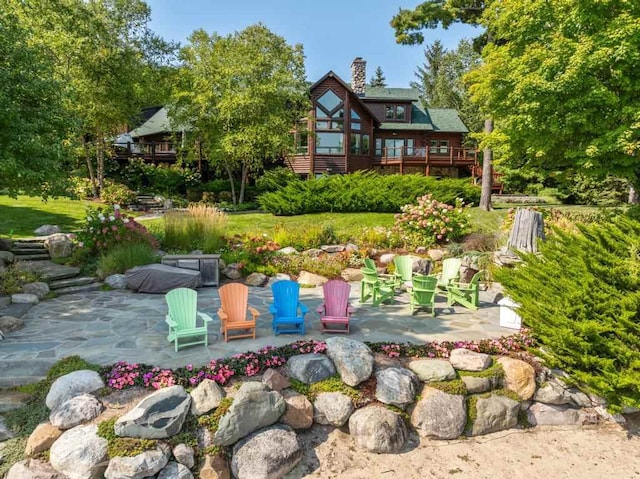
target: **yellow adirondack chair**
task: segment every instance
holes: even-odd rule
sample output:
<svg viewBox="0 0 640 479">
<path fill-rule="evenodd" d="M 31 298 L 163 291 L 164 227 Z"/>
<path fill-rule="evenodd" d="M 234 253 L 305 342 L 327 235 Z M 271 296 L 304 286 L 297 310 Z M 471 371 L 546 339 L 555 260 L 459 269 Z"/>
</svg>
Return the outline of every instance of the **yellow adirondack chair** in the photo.
<svg viewBox="0 0 640 479">
<path fill-rule="evenodd" d="M 256 320 L 260 313 L 254 308 L 248 305 L 248 287 L 240 283 L 229 283 L 219 288 L 219 294 L 221 302 L 221 306 L 217 313 L 221 323 L 221 332 L 224 336 L 225 343 L 228 339 L 247 338 L 256 338 Z M 242 329 L 243 333 L 239 334 L 229 335 L 229 331 L 233 331 Z M 251 313 L 252 319 L 247 319 L 247 310 Z"/>
<path fill-rule="evenodd" d="M 174 342 L 176 352 L 178 352 L 180 347 L 199 344 L 203 344 L 208 347 L 208 339 L 207 324 L 212 321 L 212 318 L 206 314 L 197 311 L 197 292 L 187 288 L 178 288 L 168 292 L 165 297 L 169 310 L 165 320 L 169 327 L 168 341 Z M 179 338 L 203 337 L 202 340 L 179 344 Z M 198 316 L 203 320 L 203 326 L 198 326 L 197 321 Z"/>
</svg>

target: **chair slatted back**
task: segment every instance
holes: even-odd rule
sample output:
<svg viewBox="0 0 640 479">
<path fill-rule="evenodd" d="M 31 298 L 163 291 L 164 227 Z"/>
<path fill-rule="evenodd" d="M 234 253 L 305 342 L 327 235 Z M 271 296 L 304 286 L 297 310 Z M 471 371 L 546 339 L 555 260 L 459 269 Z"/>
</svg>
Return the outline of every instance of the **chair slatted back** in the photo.
<svg viewBox="0 0 640 479">
<path fill-rule="evenodd" d="M 400 277 L 403 282 L 407 282 L 412 280 L 413 268 L 413 257 L 409 256 L 396 256 L 393 261 L 395 266 L 396 272 Z"/>
<path fill-rule="evenodd" d="M 374 269 L 362 268 L 361 271 L 363 274 L 363 279 L 362 281 L 369 284 L 376 284 L 379 282 L 379 278 L 376 270 Z"/>
<path fill-rule="evenodd" d="M 169 310 L 169 314 L 172 320 L 178 324 L 177 330 L 194 328 L 196 325 L 197 301 L 197 291 L 187 288 L 177 288 L 168 292 L 165 297 Z"/>
<path fill-rule="evenodd" d="M 274 302 L 278 317 L 297 317 L 297 307 L 299 300 L 299 293 L 300 287 L 299 283 L 289 280 L 282 280 L 274 283 L 271 285 Z"/>
<path fill-rule="evenodd" d="M 458 280 L 460 273 L 460 269 L 462 262 L 462 258 L 448 258 L 443 261 L 443 268 L 441 277 L 440 282 L 445 284 L 452 280 Z"/>
<path fill-rule="evenodd" d="M 417 304 L 424 305 L 433 303 L 437 288 L 437 282 L 438 280 L 436 276 L 427 276 L 418 274 L 413 277 L 413 287 L 411 293 L 414 297 L 417 303 Z"/>
<path fill-rule="evenodd" d="M 346 317 L 350 291 L 351 287 L 347 282 L 340 280 L 331 280 L 323 285 L 323 291 L 325 302 L 326 316 L 337 317 Z"/>
<path fill-rule="evenodd" d="M 370 258 L 365 258 L 364 261 L 364 267 L 368 269 L 376 270 L 376 265 L 374 260 Z"/>
<path fill-rule="evenodd" d="M 248 301 L 248 288 L 246 285 L 239 283 L 229 283 L 219 288 L 219 293 L 221 304 L 221 308 L 228 316 L 228 321 L 233 323 L 246 320 Z"/>
</svg>

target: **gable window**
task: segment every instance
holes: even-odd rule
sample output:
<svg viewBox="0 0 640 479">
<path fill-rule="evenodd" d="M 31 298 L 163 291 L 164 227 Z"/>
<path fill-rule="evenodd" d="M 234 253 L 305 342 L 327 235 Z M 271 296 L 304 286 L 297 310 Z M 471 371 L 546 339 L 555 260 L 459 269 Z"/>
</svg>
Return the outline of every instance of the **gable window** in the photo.
<svg viewBox="0 0 640 479">
<path fill-rule="evenodd" d="M 406 120 L 406 110 L 405 105 L 385 105 L 385 119 L 390 120 Z"/>
<path fill-rule="evenodd" d="M 345 114 L 342 100 L 336 93 L 331 90 L 326 90 L 316 101 L 315 115 L 316 145 L 315 149 L 316 153 L 327 154 L 344 154 L 344 118 Z"/>
<path fill-rule="evenodd" d="M 351 119 L 351 129 L 354 130 L 360 130 L 361 128 L 361 121 L 360 123 L 361 118 L 355 110 L 351 109 L 350 113 Z"/>
<path fill-rule="evenodd" d="M 449 140 L 430 140 L 429 153 L 436 154 L 449 154 Z"/>
</svg>

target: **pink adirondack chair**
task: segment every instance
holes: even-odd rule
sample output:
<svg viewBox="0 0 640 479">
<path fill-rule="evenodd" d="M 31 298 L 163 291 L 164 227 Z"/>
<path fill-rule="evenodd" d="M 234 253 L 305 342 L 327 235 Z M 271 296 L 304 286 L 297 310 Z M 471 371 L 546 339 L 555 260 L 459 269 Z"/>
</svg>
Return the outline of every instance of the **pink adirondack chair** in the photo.
<svg viewBox="0 0 640 479">
<path fill-rule="evenodd" d="M 350 285 L 342 280 L 331 280 L 323 285 L 324 302 L 317 308 L 317 312 L 321 315 L 321 332 L 349 334 L 349 325 L 350 315 L 354 310 L 349 304 Z"/>
</svg>

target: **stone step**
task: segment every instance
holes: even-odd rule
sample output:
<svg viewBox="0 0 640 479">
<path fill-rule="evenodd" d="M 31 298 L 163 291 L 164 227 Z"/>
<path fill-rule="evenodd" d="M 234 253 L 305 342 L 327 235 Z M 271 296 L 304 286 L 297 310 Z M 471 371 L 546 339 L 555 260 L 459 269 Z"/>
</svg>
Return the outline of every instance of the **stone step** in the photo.
<svg viewBox="0 0 640 479">
<path fill-rule="evenodd" d="M 10 251 L 15 255 L 19 256 L 23 255 L 42 254 L 49 254 L 47 249 L 45 248 L 31 248 L 15 249 L 15 248 Z"/>
<path fill-rule="evenodd" d="M 26 261 L 21 261 L 17 263 L 20 269 L 32 272 L 40 276 L 41 280 L 49 282 L 78 276 L 80 273 L 80 268 L 66 265 L 60 265 L 50 261 L 36 261 L 32 262 Z"/>
<path fill-rule="evenodd" d="M 45 249 L 44 242 L 40 240 L 29 241 L 21 240 L 21 241 L 13 243 L 13 248 L 16 249 L 23 249 L 36 248 Z"/>
<path fill-rule="evenodd" d="M 89 284 L 78 286 L 74 286 L 53 290 L 58 295 L 65 295 L 83 293 L 95 291 L 99 291 L 104 284 L 100 282 L 95 282 Z"/>
<path fill-rule="evenodd" d="M 50 260 L 51 258 L 49 254 L 48 253 L 46 254 L 31 254 L 17 255 L 16 259 L 20 261 L 33 261 Z"/>
<path fill-rule="evenodd" d="M 56 280 L 49 283 L 50 290 L 57 290 L 63 288 L 86 285 L 92 283 L 96 281 L 96 279 L 92 277 L 75 277 L 66 279 Z"/>
</svg>

